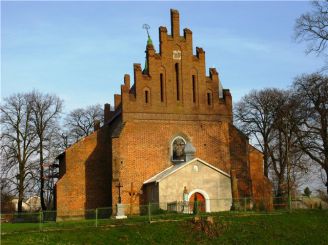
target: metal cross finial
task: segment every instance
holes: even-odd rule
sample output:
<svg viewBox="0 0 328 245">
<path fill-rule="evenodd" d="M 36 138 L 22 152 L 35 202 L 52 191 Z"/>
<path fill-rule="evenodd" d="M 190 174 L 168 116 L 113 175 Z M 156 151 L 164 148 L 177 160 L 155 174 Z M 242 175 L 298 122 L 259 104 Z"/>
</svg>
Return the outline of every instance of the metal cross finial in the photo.
<svg viewBox="0 0 328 245">
<path fill-rule="evenodd" d="M 150 37 L 149 33 L 148 29 L 149 31 L 150 27 L 148 24 L 143 24 L 142 28 L 146 30 L 148 37 Z"/>
</svg>

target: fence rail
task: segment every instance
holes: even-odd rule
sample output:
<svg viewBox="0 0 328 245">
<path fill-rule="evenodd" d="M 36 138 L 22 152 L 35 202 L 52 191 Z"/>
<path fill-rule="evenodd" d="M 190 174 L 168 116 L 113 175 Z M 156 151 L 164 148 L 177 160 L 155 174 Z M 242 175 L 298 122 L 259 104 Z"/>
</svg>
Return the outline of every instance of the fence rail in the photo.
<svg viewBox="0 0 328 245">
<path fill-rule="evenodd" d="M 328 203 L 305 197 L 297 197 L 292 199 L 289 206 L 286 198 L 272 198 L 272 204 L 270 208 L 265 204 L 263 200 L 255 200 L 251 198 L 242 198 L 234 200 L 230 199 L 215 199 L 205 200 L 205 203 L 199 202 L 187 202 L 179 201 L 167 203 L 149 203 L 146 205 L 131 205 L 127 204 L 123 205 L 126 219 L 116 219 L 117 210 L 116 207 L 103 207 L 94 209 L 67 211 L 63 212 L 51 211 L 12 213 L 1 214 L 1 222 L 9 223 L 2 227 L 2 233 L 42 230 L 71 229 L 86 227 L 100 227 L 127 224 L 146 223 L 167 220 L 180 220 L 187 219 L 196 214 L 201 215 L 205 215 L 209 213 L 205 211 L 216 212 L 224 211 L 231 212 L 246 212 L 263 211 L 267 212 L 284 211 L 300 209 L 328 209 Z M 226 207 L 234 207 L 234 210 L 227 209 Z M 20 225 L 15 225 L 20 222 Z"/>
</svg>

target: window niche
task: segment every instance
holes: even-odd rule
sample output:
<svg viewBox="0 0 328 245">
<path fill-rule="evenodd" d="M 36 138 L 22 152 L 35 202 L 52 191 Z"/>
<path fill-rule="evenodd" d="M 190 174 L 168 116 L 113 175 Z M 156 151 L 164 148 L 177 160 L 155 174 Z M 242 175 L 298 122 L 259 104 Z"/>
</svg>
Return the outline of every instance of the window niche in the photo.
<svg viewBox="0 0 328 245">
<path fill-rule="evenodd" d="M 161 102 L 164 102 L 164 78 L 163 73 L 160 73 L 160 98 Z"/>
<path fill-rule="evenodd" d="M 186 156 L 185 151 L 186 141 L 183 137 L 179 136 L 174 138 L 171 144 L 171 158 L 172 162 L 177 163 L 181 162 L 185 162 L 186 160 Z"/>
<path fill-rule="evenodd" d="M 193 103 L 196 103 L 196 75 L 192 75 L 192 99 Z"/>
<path fill-rule="evenodd" d="M 207 93 L 207 104 L 208 106 L 212 106 L 213 104 L 213 100 L 212 91 L 208 90 Z"/>
<path fill-rule="evenodd" d="M 177 101 L 180 101 L 180 81 L 179 68 L 179 64 L 177 63 L 175 64 L 175 68 L 176 84 L 176 97 Z"/>
<path fill-rule="evenodd" d="M 145 105 L 151 104 L 150 103 L 150 95 L 151 97 L 150 93 L 150 89 L 149 88 L 145 88 L 143 91 L 144 96 L 143 100 Z"/>
</svg>

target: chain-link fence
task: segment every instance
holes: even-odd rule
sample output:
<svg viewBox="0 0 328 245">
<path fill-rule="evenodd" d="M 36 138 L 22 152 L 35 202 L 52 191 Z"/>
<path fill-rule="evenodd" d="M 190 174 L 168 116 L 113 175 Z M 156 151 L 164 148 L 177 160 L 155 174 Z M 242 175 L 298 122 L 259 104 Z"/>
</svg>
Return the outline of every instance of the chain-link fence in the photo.
<svg viewBox="0 0 328 245">
<path fill-rule="evenodd" d="M 328 209 L 328 203 L 321 200 L 312 199 L 307 197 L 299 197 L 291 198 L 290 202 L 285 198 L 274 198 L 270 201 L 245 197 L 236 200 L 228 199 L 214 199 L 192 202 L 185 202 L 181 201 L 166 203 L 149 203 L 145 205 L 129 204 L 120 204 L 124 211 L 124 217 L 117 217 L 117 207 L 106 207 L 84 210 L 53 211 L 27 212 L 19 213 L 1 214 L 1 222 L 6 224 L 2 225 L 2 233 L 6 233 L 30 231 L 44 231 L 53 230 L 76 229 L 90 227 L 108 227 L 126 224 L 137 224 L 188 219 L 196 215 L 209 215 L 209 213 L 222 212 L 263 212 L 290 211 L 298 209 Z"/>
</svg>

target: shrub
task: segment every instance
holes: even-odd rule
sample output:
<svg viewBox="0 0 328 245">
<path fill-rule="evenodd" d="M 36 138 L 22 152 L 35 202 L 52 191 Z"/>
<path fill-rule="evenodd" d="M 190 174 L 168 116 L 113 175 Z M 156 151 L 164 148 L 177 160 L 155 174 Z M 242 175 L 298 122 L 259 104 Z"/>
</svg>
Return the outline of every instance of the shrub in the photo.
<svg viewBox="0 0 328 245">
<path fill-rule="evenodd" d="M 312 192 L 313 191 L 310 191 L 309 187 L 306 187 L 304 190 L 304 196 L 310 197 L 310 196 Z"/>
</svg>

